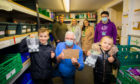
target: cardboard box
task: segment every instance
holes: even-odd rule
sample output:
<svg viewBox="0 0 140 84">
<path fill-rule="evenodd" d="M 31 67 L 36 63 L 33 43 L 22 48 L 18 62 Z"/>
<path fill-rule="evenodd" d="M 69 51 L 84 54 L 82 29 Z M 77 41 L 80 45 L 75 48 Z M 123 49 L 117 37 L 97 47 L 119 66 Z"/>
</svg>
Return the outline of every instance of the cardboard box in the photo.
<svg viewBox="0 0 140 84">
<path fill-rule="evenodd" d="M 65 49 L 64 52 L 64 58 L 66 59 L 77 58 L 78 60 L 79 56 L 79 50 L 77 49 Z"/>
</svg>

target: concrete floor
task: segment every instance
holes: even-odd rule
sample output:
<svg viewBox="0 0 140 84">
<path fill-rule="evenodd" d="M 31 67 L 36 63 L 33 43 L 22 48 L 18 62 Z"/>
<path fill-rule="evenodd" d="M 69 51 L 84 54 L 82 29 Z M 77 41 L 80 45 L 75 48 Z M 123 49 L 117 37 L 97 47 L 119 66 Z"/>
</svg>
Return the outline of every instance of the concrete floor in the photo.
<svg viewBox="0 0 140 84">
<path fill-rule="evenodd" d="M 93 68 L 89 67 L 85 65 L 84 69 L 81 71 L 76 71 L 75 80 L 75 84 L 93 84 Z M 61 78 L 59 77 L 57 77 L 53 79 L 54 84 L 63 84 Z"/>
</svg>

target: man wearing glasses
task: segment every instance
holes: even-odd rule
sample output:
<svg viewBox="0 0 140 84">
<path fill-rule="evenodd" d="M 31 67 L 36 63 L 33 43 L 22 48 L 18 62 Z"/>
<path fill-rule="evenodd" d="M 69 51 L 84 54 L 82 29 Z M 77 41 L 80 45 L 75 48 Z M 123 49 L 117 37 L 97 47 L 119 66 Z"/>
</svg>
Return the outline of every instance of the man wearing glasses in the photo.
<svg viewBox="0 0 140 84">
<path fill-rule="evenodd" d="M 100 23 L 98 23 L 95 29 L 95 34 L 94 41 L 95 43 L 100 41 L 101 38 L 105 36 L 109 36 L 113 38 L 114 42 L 115 45 L 116 43 L 117 31 L 116 27 L 114 23 L 110 21 L 109 16 L 109 15 L 108 11 L 103 11 L 101 14 L 102 21 L 101 19 Z"/>
</svg>

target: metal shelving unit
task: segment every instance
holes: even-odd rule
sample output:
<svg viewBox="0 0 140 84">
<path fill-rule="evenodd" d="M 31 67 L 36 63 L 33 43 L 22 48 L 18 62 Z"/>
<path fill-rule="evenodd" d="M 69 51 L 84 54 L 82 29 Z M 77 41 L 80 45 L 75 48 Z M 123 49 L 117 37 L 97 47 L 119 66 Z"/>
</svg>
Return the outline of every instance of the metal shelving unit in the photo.
<svg viewBox="0 0 140 84">
<path fill-rule="evenodd" d="M 19 4 L 11 0 L 8 0 L 12 7 L 12 9 L 23 13 L 31 15 L 36 17 L 37 16 L 37 12 L 33 10 Z M 42 14 L 39 14 L 40 18 L 50 21 L 53 21 L 51 18 L 46 16 Z"/>
<path fill-rule="evenodd" d="M 72 21 L 72 19 L 64 19 L 64 21 Z M 96 21 L 96 19 L 87 19 L 90 21 Z M 75 19 L 78 21 L 85 20 L 83 19 Z"/>
<path fill-rule="evenodd" d="M 19 35 L 12 36 L 8 37 L 0 38 L 0 49 L 11 46 L 15 44 L 20 42 L 22 39 L 31 34 L 37 35 L 37 32 L 34 32 L 30 33 Z"/>
</svg>

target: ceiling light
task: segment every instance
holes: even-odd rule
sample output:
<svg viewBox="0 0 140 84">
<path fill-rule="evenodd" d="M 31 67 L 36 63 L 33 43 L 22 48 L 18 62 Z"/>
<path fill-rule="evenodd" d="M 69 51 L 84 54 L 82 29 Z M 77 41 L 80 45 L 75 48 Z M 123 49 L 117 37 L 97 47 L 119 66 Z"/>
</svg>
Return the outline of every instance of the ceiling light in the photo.
<svg viewBox="0 0 140 84">
<path fill-rule="evenodd" d="M 69 12 L 70 10 L 70 0 L 63 0 L 64 7 L 66 12 Z"/>
</svg>

